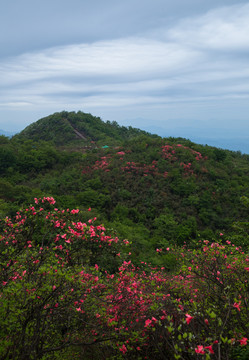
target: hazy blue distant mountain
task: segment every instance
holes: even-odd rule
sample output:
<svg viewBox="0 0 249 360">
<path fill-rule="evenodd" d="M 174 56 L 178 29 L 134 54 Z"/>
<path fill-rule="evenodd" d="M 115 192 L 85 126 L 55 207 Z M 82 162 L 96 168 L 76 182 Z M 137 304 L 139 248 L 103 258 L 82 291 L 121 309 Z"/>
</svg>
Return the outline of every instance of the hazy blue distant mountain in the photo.
<svg viewBox="0 0 249 360">
<path fill-rule="evenodd" d="M 200 144 L 207 145 L 229 150 L 236 151 L 241 151 L 242 153 L 249 154 L 249 133 L 245 132 L 242 136 L 240 131 L 223 129 L 214 129 L 213 130 L 211 126 L 210 129 L 191 128 L 185 127 L 179 128 L 174 128 L 173 125 L 167 129 L 162 127 L 157 127 L 152 125 L 150 126 L 141 126 L 141 129 L 160 136 L 165 137 L 173 136 L 174 137 L 181 137 L 186 138 L 196 143 Z"/>
<path fill-rule="evenodd" d="M 15 133 L 16 132 L 11 132 L 0 129 L 0 135 L 3 135 L 8 137 L 12 137 Z"/>
</svg>

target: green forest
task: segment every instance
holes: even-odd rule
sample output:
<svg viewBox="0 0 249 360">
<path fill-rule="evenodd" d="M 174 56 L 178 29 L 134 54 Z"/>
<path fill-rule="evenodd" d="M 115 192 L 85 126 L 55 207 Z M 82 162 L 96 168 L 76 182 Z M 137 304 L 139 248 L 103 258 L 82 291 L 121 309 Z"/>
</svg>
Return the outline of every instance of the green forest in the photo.
<svg viewBox="0 0 249 360">
<path fill-rule="evenodd" d="M 121 126 L 116 122 L 103 122 L 100 118 L 81 112 L 69 112 L 63 111 L 38 120 L 11 138 L 0 136 L 0 310 L 0 359 L 150 359 L 217 359 L 248 360 L 249 308 L 249 221 L 248 217 L 249 199 L 249 155 L 194 143 L 184 138 L 163 138 L 135 128 Z"/>
</svg>

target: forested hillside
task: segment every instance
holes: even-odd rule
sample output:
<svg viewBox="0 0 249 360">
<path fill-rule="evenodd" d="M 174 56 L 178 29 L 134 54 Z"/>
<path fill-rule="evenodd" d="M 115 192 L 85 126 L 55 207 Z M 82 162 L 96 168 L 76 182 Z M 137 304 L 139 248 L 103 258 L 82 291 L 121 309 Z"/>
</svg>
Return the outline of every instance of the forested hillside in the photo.
<svg viewBox="0 0 249 360">
<path fill-rule="evenodd" d="M 11 139 L 2 136 L 0 140 L 0 170 L 1 174 L 0 187 L 0 216 L 11 215 L 21 206 L 25 206 L 32 202 L 34 197 L 45 196 L 52 196 L 56 198 L 58 206 L 83 208 L 90 207 L 99 220 L 104 222 L 117 231 L 118 235 L 132 240 L 135 251 L 133 256 L 152 260 L 153 249 L 171 244 L 181 245 L 199 237 L 210 239 L 220 233 L 232 235 L 235 242 L 241 245 L 247 242 L 247 230 L 241 225 L 234 231 L 236 224 L 247 220 L 247 209 L 243 202 L 243 197 L 249 196 L 249 156 L 239 153 L 195 144 L 183 138 L 164 138 L 146 133 L 137 129 L 121 127 L 116 123 L 106 123 L 88 114 L 62 112 L 50 116 L 32 124 Z"/>
</svg>

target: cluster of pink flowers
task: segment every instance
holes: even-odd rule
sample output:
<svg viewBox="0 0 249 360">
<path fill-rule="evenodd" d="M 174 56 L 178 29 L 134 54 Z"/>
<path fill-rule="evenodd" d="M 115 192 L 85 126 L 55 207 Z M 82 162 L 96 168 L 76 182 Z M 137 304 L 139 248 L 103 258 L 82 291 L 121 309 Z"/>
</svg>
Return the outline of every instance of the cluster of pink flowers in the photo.
<svg viewBox="0 0 249 360">
<path fill-rule="evenodd" d="M 108 167 L 110 164 L 110 157 L 112 156 L 108 155 L 110 156 L 105 156 L 101 157 L 101 159 L 96 161 L 93 167 L 93 170 L 97 170 L 99 169 L 107 171 L 111 171 L 108 168 Z"/>
<path fill-rule="evenodd" d="M 189 150 L 187 151 L 191 153 L 190 154 L 194 156 L 193 160 L 195 161 L 206 160 L 207 158 L 208 157 L 203 157 L 201 153 L 190 148 L 186 146 L 180 145 L 182 144 L 170 145 L 167 144 L 162 146 L 162 157 L 167 160 L 170 160 L 170 162 L 174 163 L 180 160 L 182 156 L 182 152 L 181 149 Z M 180 166 L 183 166 L 185 175 L 193 175 L 195 171 L 191 168 L 192 164 L 190 162 L 186 164 L 182 161 L 181 163 L 180 161 Z M 207 168 L 203 167 L 201 169 L 202 172 L 207 172 Z"/>
<path fill-rule="evenodd" d="M 190 163 L 186 164 L 182 162 L 181 161 L 180 166 L 181 166 L 185 169 L 184 170 L 185 175 L 193 175 L 194 173 L 194 172 L 191 168 L 192 164 Z"/>
<path fill-rule="evenodd" d="M 125 166 L 121 167 L 121 170 L 128 173 L 134 173 L 145 176 L 148 176 L 148 174 L 154 175 L 158 175 L 159 174 L 157 166 L 157 161 L 153 161 L 151 165 L 142 164 L 138 164 L 134 162 L 127 162 Z"/>
</svg>

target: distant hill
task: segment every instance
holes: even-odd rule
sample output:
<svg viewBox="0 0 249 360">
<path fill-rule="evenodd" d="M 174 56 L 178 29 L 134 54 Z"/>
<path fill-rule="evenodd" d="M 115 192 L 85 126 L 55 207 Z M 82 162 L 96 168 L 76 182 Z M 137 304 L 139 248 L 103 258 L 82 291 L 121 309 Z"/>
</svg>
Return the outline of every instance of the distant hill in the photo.
<svg viewBox="0 0 249 360">
<path fill-rule="evenodd" d="M 111 143 L 125 140 L 142 134 L 152 136 L 154 136 L 144 131 L 130 127 L 119 126 L 117 122 L 103 121 L 99 118 L 82 112 L 69 112 L 63 111 L 41 119 L 28 126 L 15 137 L 17 139 L 28 139 L 36 141 L 42 140 L 47 141 L 52 141 L 57 146 L 62 146 L 72 144 L 93 142 Z"/>
</svg>

